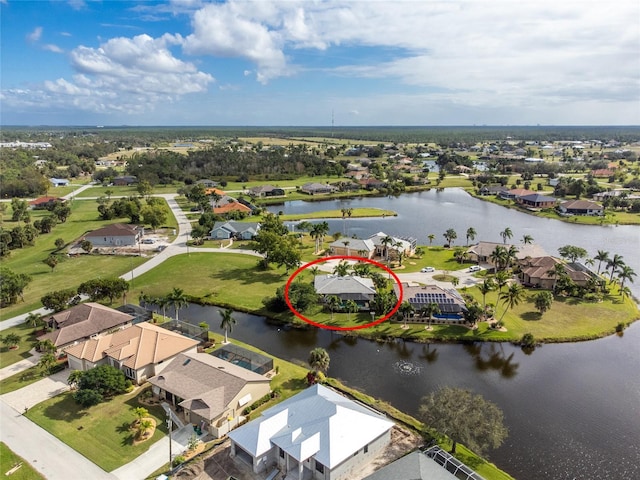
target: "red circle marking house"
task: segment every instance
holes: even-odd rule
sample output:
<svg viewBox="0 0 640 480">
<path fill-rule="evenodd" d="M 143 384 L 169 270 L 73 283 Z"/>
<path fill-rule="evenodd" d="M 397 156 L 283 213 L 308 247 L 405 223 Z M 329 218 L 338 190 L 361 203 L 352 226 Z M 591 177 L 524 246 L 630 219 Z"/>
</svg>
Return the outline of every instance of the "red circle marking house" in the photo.
<svg viewBox="0 0 640 480">
<path fill-rule="evenodd" d="M 403 290 L 401 282 L 397 275 L 386 266 L 378 262 L 369 259 L 356 256 L 331 256 L 312 261 L 299 268 L 291 275 L 286 284 L 284 293 L 286 302 L 289 308 L 295 316 L 307 323 L 314 326 L 325 329 L 343 331 L 364 329 L 381 323 L 388 319 L 397 312 L 402 302 Z M 294 279 L 304 270 L 314 265 L 326 262 L 331 260 L 355 260 L 359 262 L 365 262 L 381 268 L 387 272 L 399 286 L 399 298 L 393 309 L 387 315 L 366 324 L 350 327 L 346 327 L 332 326 L 316 322 L 306 317 L 295 309 L 291 303 L 289 296 L 289 289 Z"/>
</svg>

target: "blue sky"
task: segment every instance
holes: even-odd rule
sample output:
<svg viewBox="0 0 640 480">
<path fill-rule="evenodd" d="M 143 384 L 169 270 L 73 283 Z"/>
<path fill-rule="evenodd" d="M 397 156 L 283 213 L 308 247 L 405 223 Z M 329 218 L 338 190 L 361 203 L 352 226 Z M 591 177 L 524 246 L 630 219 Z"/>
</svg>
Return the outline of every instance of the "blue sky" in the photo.
<svg viewBox="0 0 640 480">
<path fill-rule="evenodd" d="M 369 125 L 589 125 L 640 124 L 640 3 L 636 0 L 520 0 L 382 0 L 280 0 L 232 1 L 176 0 L 170 1 L 0 0 L 1 54 L 0 123 L 12 125 L 329 125 L 333 113 L 336 126 Z"/>
</svg>

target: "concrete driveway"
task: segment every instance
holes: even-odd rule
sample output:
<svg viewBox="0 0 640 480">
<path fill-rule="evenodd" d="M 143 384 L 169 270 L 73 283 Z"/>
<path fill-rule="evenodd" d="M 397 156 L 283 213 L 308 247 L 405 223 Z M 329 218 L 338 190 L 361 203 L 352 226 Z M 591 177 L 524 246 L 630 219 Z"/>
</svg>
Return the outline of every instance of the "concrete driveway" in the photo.
<svg viewBox="0 0 640 480">
<path fill-rule="evenodd" d="M 69 368 L 61 371 L 18 390 L 0 396 L 0 399 L 19 413 L 23 413 L 25 408 L 30 408 L 35 405 L 64 392 L 69 390 L 69 386 L 67 382 L 70 372 Z"/>
</svg>

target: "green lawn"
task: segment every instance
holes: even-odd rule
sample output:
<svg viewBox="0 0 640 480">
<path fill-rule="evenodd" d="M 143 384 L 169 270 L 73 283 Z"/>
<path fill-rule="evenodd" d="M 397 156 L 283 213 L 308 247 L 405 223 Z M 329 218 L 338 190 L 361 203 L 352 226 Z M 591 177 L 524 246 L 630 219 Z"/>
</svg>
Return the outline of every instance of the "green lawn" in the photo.
<svg viewBox="0 0 640 480">
<path fill-rule="evenodd" d="M 32 277 L 32 281 L 24 291 L 24 302 L 20 301 L 14 305 L 0 309 L 0 319 L 5 319 L 41 307 L 40 298 L 50 291 L 76 287 L 83 282 L 99 276 L 119 276 L 146 261 L 145 258 L 122 256 L 87 255 L 72 258 L 61 255 L 62 260 L 53 271 L 42 262 L 52 253 L 57 251 L 54 243 L 57 238 L 61 238 L 68 244 L 80 238 L 83 234 L 111 223 L 126 222 L 127 219 L 104 221 L 99 219 L 96 202 L 89 200 L 85 201 L 74 201 L 72 205 L 72 213 L 66 223 L 56 225 L 51 233 L 38 236 L 35 245 L 16 250 L 12 250 L 9 257 L 2 260 L 3 265 L 15 272 L 26 273 Z M 178 228 L 174 216 L 170 214 L 166 223 L 169 228 Z M 32 215 L 32 221 L 50 212 L 34 211 Z M 4 221 L 3 227 L 10 230 L 17 223 Z"/>
<path fill-rule="evenodd" d="M 37 472 L 30 464 L 10 450 L 6 444 L 0 441 L 0 471 L 3 476 L 13 467 L 20 463 L 23 465 L 13 473 L 9 477 L 13 480 L 44 480 L 44 477 Z"/>
<path fill-rule="evenodd" d="M 339 218 L 344 218 L 341 210 L 336 209 L 334 210 L 325 210 L 307 213 L 305 214 L 285 214 L 279 217 L 284 221 L 291 221 L 307 219 Z M 346 218 L 346 222 L 350 218 L 380 217 L 391 216 L 395 216 L 398 214 L 391 210 L 387 210 L 376 208 L 353 208 L 351 214 L 351 216 Z"/>
<path fill-rule="evenodd" d="M 130 408 L 140 406 L 136 398 L 141 390 L 137 389 L 129 394 L 117 396 L 108 401 L 86 409 L 80 409 L 73 399 L 71 393 L 65 393 L 45 401 L 29 409 L 27 417 L 103 469 L 108 472 L 128 463 L 146 451 L 154 443 L 168 433 L 164 420 L 166 415 L 160 406 L 145 406 L 150 412 L 149 416 L 155 419 L 157 428 L 152 438 L 138 445 L 132 445 L 133 433 L 128 427 L 135 419 Z"/>
<path fill-rule="evenodd" d="M 105 187 L 101 186 L 94 186 L 83 191 L 78 194 L 77 198 L 108 196 L 104 192 L 111 191 L 111 197 L 128 196 L 139 196 L 136 185 L 132 186 L 109 186 Z M 176 184 L 174 185 L 157 185 L 153 187 L 152 194 L 156 194 L 175 193 L 182 184 Z"/>
</svg>

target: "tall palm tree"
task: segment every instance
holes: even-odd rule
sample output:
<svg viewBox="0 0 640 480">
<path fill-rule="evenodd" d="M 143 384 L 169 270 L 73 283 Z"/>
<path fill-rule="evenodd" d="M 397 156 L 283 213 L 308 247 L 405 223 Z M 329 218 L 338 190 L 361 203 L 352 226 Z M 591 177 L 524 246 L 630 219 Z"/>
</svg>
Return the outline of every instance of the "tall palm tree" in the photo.
<svg viewBox="0 0 640 480">
<path fill-rule="evenodd" d="M 501 233 L 500 231 L 500 235 L 503 239 L 503 243 L 506 244 L 507 239 L 511 239 L 513 237 L 513 233 L 511 229 L 508 227 L 506 227 Z"/>
<path fill-rule="evenodd" d="M 225 335 L 224 344 L 230 343 L 228 341 L 228 332 L 231 332 L 233 330 L 233 326 L 236 324 L 236 320 L 233 316 L 234 311 L 230 309 L 223 310 L 219 310 L 221 317 L 221 323 L 220 328 L 224 330 Z"/>
<path fill-rule="evenodd" d="M 506 271 L 500 271 L 495 274 L 494 279 L 495 282 L 498 288 L 499 294 L 503 293 L 502 292 L 502 289 L 508 282 L 510 276 L 509 275 Z"/>
<path fill-rule="evenodd" d="M 402 266 L 402 261 L 405 254 L 405 251 L 403 243 L 399 241 L 394 244 L 394 246 L 396 250 L 397 256 L 398 254 L 399 265 Z"/>
<path fill-rule="evenodd" d="M 350 314 L 358 312 L 359 308 L 358 304 L 353 300 L 347 300 L 345 303 L 345 307 L 347 311 L 348 321 L 350 321 Z"/>
<path fill-rule="evenodd" d="M 389 246 L 394 244 L 394 239 L 388 235 L 384 237 L 380 241 L 384 248 L 385 259 L 388 264 L 389 262 L 390 257 L 389 254 Z"/>
<path fill-rule="evenodd" d="M 351 217 L 353 209 L 351 208 L 342 208 L 341 210 L 343 222 L 343 232 L 346 236 L 346 217 Z"/>
<path fill-rule="evenodd" d="M 527 244 L 532 244 L 534 239 L 533 238 L 531 235 L 525 234 L 522 238 L 522 243 Z"/>
<path fill-rule="evenodd" d="M 491 261 L 495 266 L 497 271 L 500 271 L 506 263 L 507 251 L 505 247 L 498 245 L 497 244 L 489 257 Z"/>
<path fill-rule="evenodd" d="M 622 265 L 619 269 L 617 273 L 617 277 L 621 282 L 620 287 L 621 291 L 625 286 L 625 281 L 627 280 L 632 283 L 634 282 L 633 277 L 638 276 L 633 269 L 627 265 Z"/>
<path fill-rule="evenodd" d="M 423 306 L 420 310 L 420 315 L 423 317 L 427 316 L 429 320 L 428 323 L 429 328 L 433 319 L 433 316 L 441 312 L 440 308 L 438 304 L 434 302 L 430 302 Z"/>
<path fill-rule="evenodd" d="M 179 310 L 184 307 L 188 305 L 188 300 L 182 289 L 174 287 L 172 291 L 168 296 L 169 300 L 169 304 L 174 307 L 177 322 L 179 319 Z"/>
<path fill-rule="evenodd" d="M 614 254 L 613 258 L 609 259 L 607 262 L 607 268 L 611 268 L 610 281 L 614 280 L 613 279 L 613 276 L 616 270 L 617 270 L 625 264 L 621 255 L 615 254 Z"/>
<path fill-rule="evenodd" d="M 367 263 L 357 263 L 353 265 L 352 269 L 355 275 L 361 277 L 368 277 L 371 273 L 371 265 Z"/>
<path fill-rule="evenodd" d="M 309 269 L 309 270 L 312 275 L 313 275 L 314 278 L 314 280 L 317 275 L 319 271 L 319 268 L 316 266 L 314 266 Z"/>
<path fill-rule="evenodd" d="M 500 294 L 500 298 L 503 302 L 506 307 L 501 317 L 500 322 L 504 317 L 504 316 L 508 310 L 513 308 L 518 305 L 523 298 L 524 294 L 524 289 L 517 283 L 512 283 L 506 291 Z"/>
<path fill-rule="evenodd" d="M 401 315 L 403 319 L 403 325 L 406 326 L 407 321 L 409 317 L 413 314 L 415 310 L 412 304 L 409 302 L 405 300 L 406 301 L 403 301 L 399 308 L 399 312 Z"/>
<path fill-rule="evenodd" d="M 55 355 L 51 353 L 46 353 L 40 357 L 40 360 L 38 361 L 38 365 L 42 370 L 45 374 L 50 374 L 53 367 L 57 364 L 57 360 Z"/>
<path fill-rule="evenodd" d="M 343 240 L 342 243 L 345 247 L 347 251 L 347 256 L 351 255 L 350 254 L 349 248 L 350 242 L 349 240 Z"/>
<path fill-rule="evenodd" d="M 482 284 L 479 285 L 479 290 L 483 297 L 483 318 L 486 312 L 486 296 L 489 292 L 493 291 L 496 287 L 495 282 L 490 278 L 485 278 Z"/>
<path fill-rule="evenodd" d="M 596 260 L 599 262 L 598 265 L 598 269 L 597 274 L 599 275 L 600 274 L 601 266 L 603 262 L 608 262 L 609 260 L 609 252 L 602 250 L 598 250 L 596 256 L 594 256 L 594 260 Z"/>
<path fill-rule="evenodd" d="M 309 355 L 308 362 L 311 367 L 316 373 L 321 371 L 325 373 L 327 372 L 330 364 L 330 358 L 328 352 L 324 348 L 319 347 L 312 349 Z"/>
<path fill-rule="evenodd" d="M 476 230 L 472 227 L 469 227 L 466 232 L 466 238 L 467 245 L 468 247 L 469 243 L 470 238 L 472 241 L 475 240 L 477 234 Z"/>
<path fill-rule="evenodd" d="M 449 247 L 452 245 L 453 241 L 457 238 L 457 234 L 453 228 L 449 228 L 443 235 L 447 242 Z"/>
<path fill-rule="evenodd" d="M 545 272 L 554 279 L 553 292 L 556 293 L 557 283 L 559 278 L 567 275 L 566 269 L 564 264 L 560 263 L 556 263 L 553 268 Z"/>
<path fill-rule="evenodd" d="M 429 241 L 429 245 L 431 246 L 433 241 L 435 238 L 435 234 L 429 234 L 427 237 Z"/>
<path fill-rule="evenodd" d="M 330 310 L 331 314 L 331 320 L 335 319 L 334 318 L 334 311 L 339 308 L 342 304 L 342 303 L 341 299 L 337 296 L 335 295 L 331 295 L 327 297 L 325 301 L 327 306 Z"/>
</svg>

